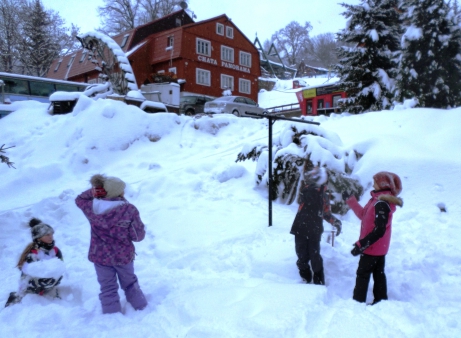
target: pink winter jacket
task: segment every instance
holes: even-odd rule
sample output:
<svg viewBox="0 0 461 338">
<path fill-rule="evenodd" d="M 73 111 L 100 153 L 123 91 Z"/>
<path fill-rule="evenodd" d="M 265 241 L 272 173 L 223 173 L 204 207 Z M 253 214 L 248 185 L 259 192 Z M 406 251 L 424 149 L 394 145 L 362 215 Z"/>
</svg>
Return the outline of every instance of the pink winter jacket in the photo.
<svg viewBox="0 0 461 338">
<path fill-rule="evenodd" d="M 383 200 L 387 202 L 390 208 L 386 230 L 383 236 L 374 243 L 369 246 L 363 253 L 373 256 L 379 256 L 386 255 L 389 249 L 392 229 L 392 216 L 396 209 L 396 204 L 401 203 L 401 200 L 397 197 L 390 195 L 390 191 L 386 190 L 377 192 L 373 191 L 370 193 L 372 197 L 364 207 L 360 205 L 355 197 L 353 196 L 346 201 L 356 215 L 361 221 L 361 231 L 359 240 L 362 239 L 375 229 L 375 205 L 379 200 Z"/>
</svg>

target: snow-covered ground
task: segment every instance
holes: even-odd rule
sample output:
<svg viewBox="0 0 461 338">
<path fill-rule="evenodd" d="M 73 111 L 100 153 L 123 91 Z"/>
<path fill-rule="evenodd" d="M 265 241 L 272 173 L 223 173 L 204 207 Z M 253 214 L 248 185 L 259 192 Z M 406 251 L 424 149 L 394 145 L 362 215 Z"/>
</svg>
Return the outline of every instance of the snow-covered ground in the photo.
<svg viewBox="0 0 461 338">
<path fill-rule="evenodd" d="M 237 155 L 247 143 L 267 141 L 267 121 L 223 115 L 196 119 L 167 113 L 149 114 L 118 101 L 81 98 L 72 114 L 57 116 L 47 115 L 47 104 L 23 102 L 17 111 L 0 120 L 0 144 L 15 146 L 6 152 L 16 169 L 0 164 L 0 269 L 2 276 L 0 287 L 0 337 L 7 337 L 234 337 L 461 337 L 461 264 L 459 196 L 461 156 L 461 110 L 412 109 L 377 112 L 353 116 L 345 114 L 314 118 L 324 129 L 339 136 L 344 150 L 355 150 L 364 155 L 355 164 L 353 174 L 368 189 L 360 203 L 368 201 L 372 174 L 382 170 L 395 172 L 402 177 L 404 206 L 395 213 L 391 246 L 386 265 L 390 300 L 368 307 L 351 300 L 358 260 L 349 253 L 358 238 L 360 222 L 351 211 L 342 217 L 343 231 L 332 246 L 324 240 L 321 247 L 325 266 L 326 286 L 302 284 L 295 263 L 294 238 L 288 233 L 298 206 L 273 203 L 273 227 L 268 227 L 267 190 L 255 184 L 255 162 L 235 162 Z M 127 184 L 126 198 L 138 207 L 147 229 L 145 241 L 136 244 L 135 270 L 150 305 L 144 310 L 136 313 L 121 294 L 124 314 L 102 315 L 98 297 L 99 289 L 93 265 L 87 260 L 90 232 L 88 222 L 74 203 L 75 196 L 89 187 L 89 179 L 95 172 L 121 177 Z M 28 294 L 20 304 L 2 309 L 10 291 L 17 290 L 19 273 L 15 267 L 20 253 L 31 240 L 27 221 L 35 216 L 54 227 L 56 244 L 63 252 L 67 273 L 60 287 L 62 300 Z M 277 120 L 274 125 L 275 140 L 291 123 Z M 268 92 L 260 96 L 260 105 L 267 106 Z M 277 104 L 292 103 L 274 100 Z"/>
</svg>

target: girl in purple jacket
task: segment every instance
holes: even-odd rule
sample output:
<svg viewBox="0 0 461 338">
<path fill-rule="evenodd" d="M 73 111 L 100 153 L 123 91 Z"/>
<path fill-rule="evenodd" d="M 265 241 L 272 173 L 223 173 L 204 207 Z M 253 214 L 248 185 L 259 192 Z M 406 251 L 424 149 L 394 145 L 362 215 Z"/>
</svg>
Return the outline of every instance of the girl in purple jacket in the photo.
<svg viewBox="0 0 461 338">
<path fill-rule="evenodd" d="M 375 190 L 371 191 L 371 198 L 363 208 L 354 196 L 348 198 L 346 202 L 361 221 L 361 230 L 359 240 L 355 243 L 351 253 L 353 256 L 361 255 L 357 271 L 356 282 L 353 294 L 353 299 L 359 302 L 365 302 L 371 274 L 373 274 L 374 285 L 373 290 L 374 299 L 372 304 L 375 304 L 382 300 L 387 300 L 387 282 L 385 272 L 385 256 L 388 251 L 390 243 L 393 213 L 395 212 L 397 205 L 401 207 L 404 203 L 398 196 L 402 189 L 401 179 L 396 174 L 384 171 L 378 173 L 373 176 Z"/>
<path fill-rule="evenodd" d="M 103 313 L 111 313 L 122 312 L 118 292 L 117 277 L 128 301 L 136 310 L 143 310 L 147 305 L 147 301 L 138 283 L 138 279 L 134 272 L 134 266 L 135 248 L 132 242 L 139 242 L 145 238 L 145 227 L 139 216 L 139 212 L 136 207 L 128 202 L 124 197 L 125 183 L 117 177 L 107 177 L 99 174 L 91 177 L 90 182 L 93 187 L 77 196 L 76 203 L 90 222 L 91 230 L 91 239 L 88 258 L 94 264 L 101 292 L 99 296 L 102 306 Z"/>
</svg>

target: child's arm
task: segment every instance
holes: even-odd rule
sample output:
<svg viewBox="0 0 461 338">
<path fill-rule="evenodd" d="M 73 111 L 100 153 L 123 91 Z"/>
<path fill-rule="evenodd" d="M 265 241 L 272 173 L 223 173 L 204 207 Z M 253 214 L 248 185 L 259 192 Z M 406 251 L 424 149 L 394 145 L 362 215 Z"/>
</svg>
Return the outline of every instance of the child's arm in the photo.
<svg viewBox="0 0 461 338">
<path fill-rule="evenodd" d="M 362 220 L 364 208 L 359 204 L 355 196 L 352 195 L 346 202 L 353 211 L 357 217 L 361 220 Z"/>
<path fill-rule="evenodd" d="M 80 208 L 87 217 L 93 213 L 92 205 L 94 197 L 93 196 L 92 189 L 88 189 L 76 197 L 75 202 L 78 208 Z"/>
<path fill-rule="evenodd" d="M 130 204 L 130 210 L 132 222 L 131 223 L 130 230 L 129 228 L 131 240 L 135 242 L 138 242 L 143 240 L 145 236 L 145 227 L 140 217 L 139 212 L 135 206 Z"/>
</svg>

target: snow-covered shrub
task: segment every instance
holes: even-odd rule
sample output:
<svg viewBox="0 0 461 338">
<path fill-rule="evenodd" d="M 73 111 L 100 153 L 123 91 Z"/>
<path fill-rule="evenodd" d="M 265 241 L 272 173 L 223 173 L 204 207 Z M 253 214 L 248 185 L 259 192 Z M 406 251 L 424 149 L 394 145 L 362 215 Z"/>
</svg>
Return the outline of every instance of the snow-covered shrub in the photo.
<svg viewBox="0 0 461 338">
<path fill-rule="evenodd" d="M 334 213 L 344 214 L 349 209 L 342 199 L 342 191 L 347 190 L 359 197 L 363 192 L 363 188 L 358 181 L 351 178 L 345 173 L 350 173 L 357 160 L 357 154 L 353 151 L 346 151 L 343 147 L 342 142 L 337 134 L 326 130 L 319 126 L 308 124 L 287 123 L 286 128 L 282 130 L 278 138 L 273 145 L 273 159 L 272 168 L 273 188 L 272 197 L 282 203 L 290 204 L 298 199 L 300 188 L 305 185 L 304 175 L 315 166 L 322 166 L 327 168 L 329 173 L 328 191 L 332 205 L 332 209 Z M 265 182 L 268 186 L 268 149 L 267 145 L 260 143 L 245 145 L 237 157 L 236 162 L 250 159 L 257 162 L 255 173 L 256 185 Z"/>
</svg>

